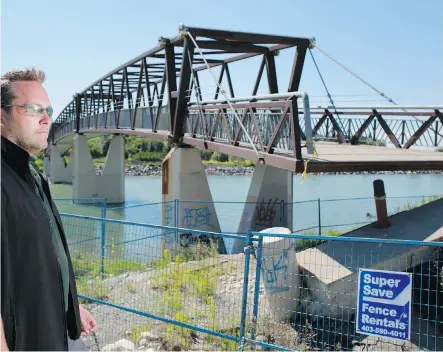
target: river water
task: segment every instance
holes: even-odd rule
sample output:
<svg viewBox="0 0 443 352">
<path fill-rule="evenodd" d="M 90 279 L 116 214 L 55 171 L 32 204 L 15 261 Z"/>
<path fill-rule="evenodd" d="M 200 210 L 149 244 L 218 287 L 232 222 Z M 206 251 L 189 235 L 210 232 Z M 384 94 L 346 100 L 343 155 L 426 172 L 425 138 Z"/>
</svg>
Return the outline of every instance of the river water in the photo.
<svg viewBox="0 0 443 352">
<path fill-rule="evenodd" d="M 375 220 L 375 211 L 372 182 L 376 179 L 384 180 L 387 197 L 388 213 L 393 213 L 409 205 L 413 205 L 432 196 L 443 195 L 443 174 L 424 174 L 370 175 L 309 175 L 302 185 L 300 175 L 294 175 L 294 199 L 293 230 L 315 233 L 320 231 L 324 234 L 329 230 L 343 232 Z M 236 232 L 238 226 L 252 176 L 208 176 L 208 182 L 211 190 L 222 232 Z M 162 201 L 160 176 L 127 176 L 125 180 L 126 194 L 126 201 L 125 206 L 129 206 L 147 203 L 156 203 Z M 107 217 L 120 220 L 161 225 L 161 204 L 137 207 L 121 209 L 112 209 L 113 205 L 108 205 Z M 72 213 L 90 216 L 100 216 L 100 207 L 80 205 L 74 205 L 68 200 L 57 200 L 60 211 L 66 213 Z M 72 198 L 72 185 L 50 185 L 55 198 Z M 127 233 L 124 239 L 129 240 Z"/>
</svg>

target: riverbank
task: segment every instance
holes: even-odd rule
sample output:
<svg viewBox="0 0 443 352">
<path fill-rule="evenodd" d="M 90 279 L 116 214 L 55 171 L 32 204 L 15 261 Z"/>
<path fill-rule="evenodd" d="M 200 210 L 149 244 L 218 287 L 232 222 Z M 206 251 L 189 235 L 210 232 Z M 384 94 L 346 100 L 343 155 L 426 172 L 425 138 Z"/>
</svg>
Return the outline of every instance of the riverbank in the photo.
<svg viewBox="0 0 443 352">
<path fill-rule="evenodd" d="M 251 176 L 254 170 L 253 166 L 249 167 L 241 166 L 228 166 L 212 164 L 210 165 L 205 165 L 206 174 L 212 176 Z M 404 174 L 412 175 L 435 174 L 443 174 L 443 171 L 438 170 L 434 171 L 430 170 L 424 171 L 384 171 L 378 172 L 374 171 L 356 172 L 343 172 L 321 173 L 315 175 L 371 175 L 377 174 L 384 175 L 406 175 Z M 161 166 L 143 165 L 130 165 L 126 166 L 125 173 L 126 176 L 161 176 Z M 102 174 L 103 166 L 96 166 L 97 174 Z"/>
</svg>

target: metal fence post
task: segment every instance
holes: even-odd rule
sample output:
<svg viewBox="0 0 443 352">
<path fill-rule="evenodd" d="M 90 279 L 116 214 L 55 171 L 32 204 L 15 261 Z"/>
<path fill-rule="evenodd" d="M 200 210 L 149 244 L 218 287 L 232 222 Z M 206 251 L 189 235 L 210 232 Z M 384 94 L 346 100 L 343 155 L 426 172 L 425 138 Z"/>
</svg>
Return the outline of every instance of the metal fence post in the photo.
<svg viewBox="0 0 443 352">
<path fill-rule="evenodd" d="M 244 346 L 245 329 L 246 323 L 247 304 L 248 300 L 247 297 L 248 293 L 249 273 L 250 258 L 252 243 L 252 236 L 250 232 L 251 231 L 248 227 L 247 234 L 245 252 L 245 256 L 244 279 L 243 284 L 242 307 L 241 311 L 240 334 L 240 343 L 239 350 L 243 350 Z"/>
<path fill-rule="evenodd" d="M 105 268 L 104 265 L 105 254 L 106 236 L 106 220 L 107 213 L 106 215 L 107 209 L 107 199 L 105 198 L 104 200 L 101 218 L 102 216 L 101 233 L 101 267 L 100 271 L 102 279 L 104 279 Z"/>
<path fill-rule="evenodd" d="M 280 226 L 283 227 L 287 227 L 287 224 L 285 222 L 285 201 L 283 200 L 281 200 L 280 207 Z"/>
<path fill-rule="evenodd" d="M 319 197 L 318 200 L 318 220 L 319 232 L 320 237 L 321 235 L 321 202 Z"/>
<path fill-rule="evenodd" d="M 174 227 L 177 228 L 179 223 L 179 208 L 180 204 L 179 203 L 179 199 L 174 199 Z M 180 242 L 178 237 L 179 237 L 178 231 L 175 228 L 175 238 L 177 245 Z"/>
<path fill-rule="evenodd" d="M 254 292 L 253 307 L 253 320 L 251 330 L 250 339 L 253 340 L 255 339 L 256 326 L 258 322 L 259 304 L 260 284 L 261 272 L 262 258 L 263 238 L 261 235 L 258 239 L 258 243 L 256 251 L 256 272 Z M 248 230 L 248 236 L 252 236 L 250 230 Z M 255 348 L 255 344 L 252 345 L 252 350 L 256 349 Z"/>
</svg>

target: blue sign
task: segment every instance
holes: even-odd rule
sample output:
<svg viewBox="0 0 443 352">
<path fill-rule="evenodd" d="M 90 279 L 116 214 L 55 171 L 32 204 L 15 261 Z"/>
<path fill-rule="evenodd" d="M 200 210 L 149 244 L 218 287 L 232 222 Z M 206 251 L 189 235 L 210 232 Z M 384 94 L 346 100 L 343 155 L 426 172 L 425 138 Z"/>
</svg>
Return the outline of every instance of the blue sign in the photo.
<svg viewBox="0 0 443 352">
<path fill-rule="evenodd" d="M 359 269 L 358 286 L 356 332 L 368 335 L 380 336 L 402 340 L 410 340 L 411 320 L 411 306 L 412 274 L 410 273 L 365 269 Z"/>
</svg>

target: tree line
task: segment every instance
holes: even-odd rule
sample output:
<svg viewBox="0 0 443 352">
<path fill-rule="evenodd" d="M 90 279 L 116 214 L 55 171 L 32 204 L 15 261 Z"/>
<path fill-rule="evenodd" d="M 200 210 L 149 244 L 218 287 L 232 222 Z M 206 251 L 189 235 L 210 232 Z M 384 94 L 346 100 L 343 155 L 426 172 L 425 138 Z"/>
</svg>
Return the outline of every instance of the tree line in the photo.
<svg viewBox="0 0 443 352">
<path fill-rule="evenodd" d="M 170 150 L 172 148 L 164 141 L 134 136 L 123 136 L 124 140 L 124 147 L 125 159 L 129 161 L 151 162 L 156 163 L 161 162 Z M 252 163 L 223 153 L 200 149 L 201 158 L 204 161 L 216 163 L 229 163 L 242 164 L 247 166 L 252 165 Z M 98 159 L 106 157 L 112 137 L 112 135 L 107 136 L 102 136 L 87 140 L 88 142 L 89 148 L 93 159 Z M 70 150 L 66 152 L 65 156 L 70 156 Z"/>
</svg>

